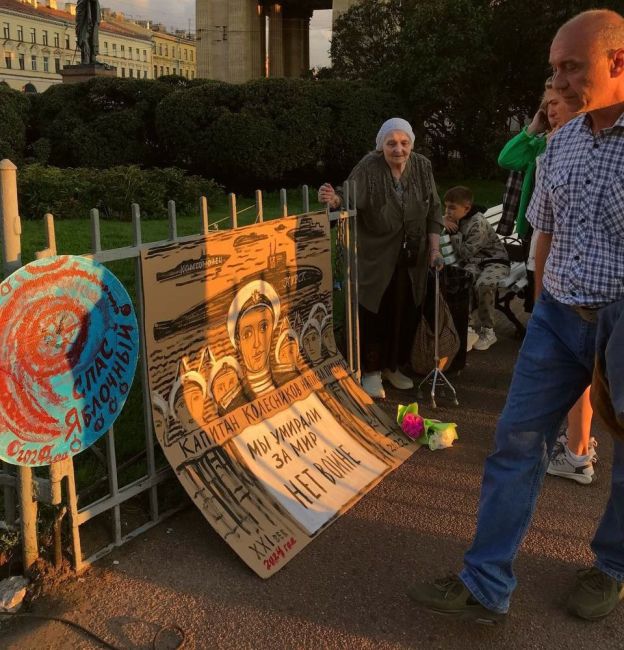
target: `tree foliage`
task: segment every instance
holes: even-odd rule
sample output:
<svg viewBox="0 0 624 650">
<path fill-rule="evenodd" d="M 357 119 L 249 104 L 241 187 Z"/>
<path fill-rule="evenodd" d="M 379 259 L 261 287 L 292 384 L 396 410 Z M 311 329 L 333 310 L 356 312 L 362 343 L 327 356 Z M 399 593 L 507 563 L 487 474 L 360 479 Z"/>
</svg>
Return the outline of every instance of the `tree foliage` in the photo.
<svg viewBox="0 0 624 650">
<path fill-rule="evenodd" d="M 398 99 L 380 90 L 360 84 L 341 81 L 310 81 L 291 79 L 268 79 L 239 84 L 211 83 L 180 90 L 166 97 L 158 106 L 156 120 L 158 136 L 166 158 L 176 165 L 215 179 L 233 190 L 243 191 L 261 187 L 270 189 L 288 184 L 312 183 L 328 174 L 341 182 L 359 158 L 373 146 L 375 133 L 390 107 L 397 107 Z"/>
<path fill-rule="evenodd" d="M 333 64 L 333 75 L 343 79 L 352 79 L 380 80 L 394 65 L 398 59 L 402 27 L 405 14 L 402 10 L 402 0 L 388 0 L 384 2 L 377 0 L 361 0 L 347 12 L 339 16 L 334 27 L 334 37 L 331 42 L 330 53 Z"/>
<path fill-rule="evenodd" d="M 24 94 L 11 89 L 6 85 L 0 83 L 0 160 L 7 158 L 18 164 L 24 156 L 27 139 L 27 129 L 30 105 L 28 99 Z"/>
<path fill-rule="evenodd" d="M 44 93 L 34 98 L 32 141 L 49 141 L 49 163 L 60 166 L 78 166 L 104 168 L 116 165 L 138 163 L 149 166 L 159 163 L 160 153 L 155 131 L 154 116 L 156 107 L 161 100 L 176 89 L 176 84 L 171 80 L 164 82 L 134 79 L 100 78 L 82 84 L 62 85 L 53 86 Z"/>
<path fill-rule="evenodd" d="M 521 123 L 534 112 L 543 91 L 544 81 L 549 74 L 548 63 L 549 45 L 559 26 L 579 12 L 594 7 L 596 3 L 587 0 L 391 0 L 387 3 L 365 0 L 345 13 L 337 23 L 331 47 L 334 70 L 340 77 L 367 79 L 395 92 L 406 104 L 415 127 L 423 125 L 432 156 L 438 166 L 461 161 L 464 173 L 495 171 L 497 153 L 508 136 L 510 123 Z M 601 5 L 624 13 L 624 0 L 612 0 Z"/>
</svg>

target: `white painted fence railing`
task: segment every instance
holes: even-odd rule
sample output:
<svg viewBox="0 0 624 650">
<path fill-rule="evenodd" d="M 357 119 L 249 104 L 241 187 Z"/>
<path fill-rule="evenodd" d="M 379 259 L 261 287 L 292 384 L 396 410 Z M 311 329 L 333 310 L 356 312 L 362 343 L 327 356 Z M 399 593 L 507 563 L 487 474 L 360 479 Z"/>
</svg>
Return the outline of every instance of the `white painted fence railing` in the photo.
<svg viewBox="0 0 624 650">
<path fill-rule="evenodd" d="M 14 467 L 2 462 L 0 469 L 0 503 L 3 519 L 10 525 L 20 524 L 24 571 L 38 559 L 37 511 L 39 502 L 51 504 L 55 509 L 53 527 L 55 565 L 62 563 L 62 541 L 63 517 L 68 516 L 73 566 L 78 571 L 161 521 L 186 505 L 186 499 L 182 504 L 163 509 L 159 504 L 159 491 L 167 488 L 162 484 L 169 479 L 175 480 L 169 466 L 157 467 L 155 453 L 157 444 L 153 432 L 147 378 L 147 366 L 143 336 L 142 289 L 140 278 L 140 256 L 142 248 L 174 241 L 191 240 L 198 234 L 178 238 L 176 207 L 174 201 L 168 201 L 168 240 L 158 242 L 142 243 L 140 205 L 131 205 L 133 241 L 131 245 L 113 249 L 102 249 L 99 213 L 96 209 L 90 211 L 91 249 L 83 255 L 104 264 L 124 260 L 134 260 L 136 309 L 141 341 L 140 363 L 135 381 L 141 383 L 144 427 L 144 448 L 122 466 L 117 462 L 114 427 L 105 434 L 105 455 L 94 445 L 83 453 L 96 455 L 106 468 L 105 477 L 99 478 L 96 483 L 108 482 L 108 494 L 87 503 L 78 503 L 81 495 L 77 493 L 73 458 L 40 470 L 35 477 L 32 468 Z M 344 274 L 342 285 L 345 289 L 345 332 L 347 360 L 353 372 L 359 377 L 359 344 L 357 283 L 356 209 L 354 188 L 345 185 L 344 210 L 327 213 L 331 223 L 337 226 L 337 249 L 343 261 Z M 7 159 L 0 162 L 0 214 L 3 267 L 5 277 L 21 266 L 21 232 L 17 192 L 17 168 Z M 229 216 L 218 222 L 210 222 L 207 200 L 202 196 L 199 202 L 199 234 L 207 234 L 226 221 L 229 228 L 238 228 L 238 214 L 255 206 L 256 223 L 265 220 L 262 192 L 257 190 L 255 204 L 238 212 L 236 195 L 228 195 Z M 83 558 L 81 535 L 84 524 L 105 513 L 110 513 L 110 543 L 96 543 L 97 548 L 87 556 Z M 124 530 L 122 519 L 122 506 L 134 498 L 145 494 L 148 498 L 149 508 L 148 521 Z M 146 474 L 123 486 L 119 486 L 119 471 L 129 462 L 145 457 Z M 52 214 L 45 214 L 44 223 L 47 247 L 35 254 L 39 258 L 57 254 L 54 220 Z M 280 190 L 280 216 L 288 216 L 287 191 Z M 303 185 L 303 213 L 310 212 L 308 187 Z M 89 494 L 89 486 L 81 494 Z"/>
</svg>

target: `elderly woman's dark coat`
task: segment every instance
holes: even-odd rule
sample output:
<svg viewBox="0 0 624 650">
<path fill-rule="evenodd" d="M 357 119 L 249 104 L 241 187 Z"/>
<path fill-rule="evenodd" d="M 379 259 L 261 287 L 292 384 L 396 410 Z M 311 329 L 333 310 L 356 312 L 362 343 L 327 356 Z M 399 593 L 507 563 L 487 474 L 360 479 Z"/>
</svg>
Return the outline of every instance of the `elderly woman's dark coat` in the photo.
<svg viewBox="0 0 624 650">
<path fill-rule="evenodd" d="M 424 299 L 429 261 L 428 233 L 441 233 L 443 225 L 441 204 L 436 190 L 430 160 L 419 154 L 411 153 L 398 185 L 394 181 L 390 168 L 381 152 L 373 152 L 364 157 L 351 172 L 348 181 L 356 183 L 358 268 L 359 303 L 370 312 L 377 313 L 383 295 L 391 280 L 398 262 L 404 240 L 416 243 L 418 259 L 416 264 L 408 269 L 415 306 L 419 306 Z"/>
</svg>

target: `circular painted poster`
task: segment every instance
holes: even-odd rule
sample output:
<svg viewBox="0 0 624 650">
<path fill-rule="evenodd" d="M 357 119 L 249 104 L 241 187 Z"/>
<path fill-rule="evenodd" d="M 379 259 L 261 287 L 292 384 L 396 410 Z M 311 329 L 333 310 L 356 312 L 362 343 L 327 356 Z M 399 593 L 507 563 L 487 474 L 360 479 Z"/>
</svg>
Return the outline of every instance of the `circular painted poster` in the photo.
<svg viewBox="0 0 624 650">
<path fill-rule="evenodd" d="M 139 347 L 137 321 L 130 298 L 120 281 L 103 265 L 79 256 L 57 256 L 34 261 L 19 269 L 0 284 L 0 458 L 12 464 L 31 466 L 47 465 L 78 453 L 88 447 L 104 434 L 118 416 L 128 395 L 136 367 Z"/>
</svg>

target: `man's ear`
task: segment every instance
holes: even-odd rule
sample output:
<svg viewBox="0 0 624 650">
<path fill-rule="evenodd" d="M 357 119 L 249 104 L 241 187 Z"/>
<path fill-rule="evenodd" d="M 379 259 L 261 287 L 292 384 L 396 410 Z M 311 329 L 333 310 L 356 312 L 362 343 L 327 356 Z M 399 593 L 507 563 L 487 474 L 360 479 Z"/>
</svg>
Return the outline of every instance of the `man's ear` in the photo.
<svg viewBox="0 0 624 650">
<path fill-rule="evenodd" d="M 610 68 L 610 73 L 612 78 L 616 78 L 624 74 L 624 48 L 620 48 L 613 52 L 612 57 Z"/>
</svg>

